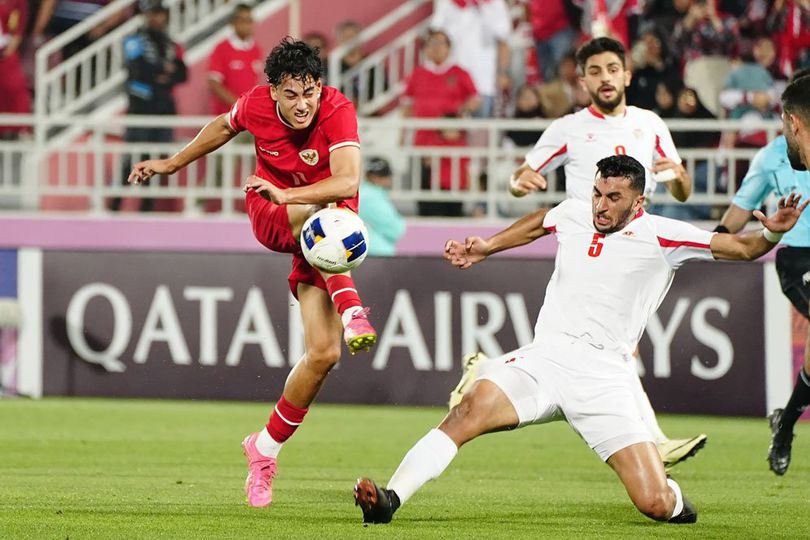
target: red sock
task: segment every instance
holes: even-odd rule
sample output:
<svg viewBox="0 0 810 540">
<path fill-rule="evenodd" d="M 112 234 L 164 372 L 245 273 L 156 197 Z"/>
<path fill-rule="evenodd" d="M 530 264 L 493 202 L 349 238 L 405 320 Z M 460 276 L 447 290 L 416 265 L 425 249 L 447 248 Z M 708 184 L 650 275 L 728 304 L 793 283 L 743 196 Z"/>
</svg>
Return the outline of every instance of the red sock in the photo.
<svg viewBox="0 0 810 540">
<path fill-rule="evenodd" d="M 342 315 L 346 309 L 353 307 L 362 307 L 362 305 L 353 280 L 350 276 L 344 275 L 333 275 L 326 280 L 326 285 L 327 291 L 336 307 L 339 314 Z"/>
<path fill-rule="evenodd" d="M 278 443 L 282 443 L 292 436 L 302 422 L 309 408 L 299 408 L 292 405 L 282 396 L 277 403 L 266 427 L 271 437 Z"/>
</svg>

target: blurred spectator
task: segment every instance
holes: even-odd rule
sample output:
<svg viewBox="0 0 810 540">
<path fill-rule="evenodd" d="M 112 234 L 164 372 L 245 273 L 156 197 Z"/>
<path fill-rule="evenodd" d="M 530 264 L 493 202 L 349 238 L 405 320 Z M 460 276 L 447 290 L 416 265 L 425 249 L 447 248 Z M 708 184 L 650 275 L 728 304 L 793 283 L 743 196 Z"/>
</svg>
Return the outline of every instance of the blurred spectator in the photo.
<svg viewBox="0 0 810 540">
<path fill-rule="evenodd" d="M 683 87 L 676 94 L 674 107 L 670 109 L 668 116 L 672 118 L 703 120 L 711 120 L 715 119 L 714 115 L 702 104 L 695 90 L 688 87 Z M 650 212 L 659 215 L 675 219 L 688 220 L 710 220 L 712 209 L 710 205 L 656 204 L 650 207 Z M 679 148 L 717 148 L 721 136 L 718 132 L 696 131 L 674 131 L 672 135 L 675 146 Z M 706 194 L 708 190 L 708 172 L 711 161 L 703 160 L 695 160 L 694 171 L 692 178 L 693 194 Z M 662 182 L 657 187 L 657 193 L 664 193 L 665 189 Z M 671 90 L 661 83 L 667 93 Z M 660 196 L 655 200 L 661 200 Z"/>
<path fill-rule="evenodd" d="M 260 83 L 260 76 L 263 72 L 264 58 L 262 51 L 253 39 L 254 25 L 250 6 L 243 4 L 236 4 L 231 19 L 231 31 L 227 37 L 217 45 L 210 57 L 208 75 L 208 87 L 212 95 L 211 106 L 213 115 L 220 115 L 228 112 L 240 95 Z"/>
<path fill-rule="evenodd" d="M 674 37 L 677 44 L 682 62 L 688 62 L 704 56 L 734 56 L 739 36 L 739 29 L 735 19 L 728 16 L 722 16 L 717 13 L 713 0 L 693 0 L 684 18 L 675 25 Z"/>
<path fill-rule="evenodd" d="M 55 36 L 68 30 L 112 2 L 112 0 L 43 0 L 37 13 L 31 35 L 31 39 L 35 47 L 45 41 L 48 37 Z M 114 14 L 80 37 L 64 46 L 62 50 L 63 58 L 68 58 L 125 21 L 129 15 L 125 9 Z"/>
<path fill-rule="evenodd" d="M 522 118 L 526 119 L 535 118 L 543 118 L 543 110 L 540 104 L 540 97 L 536 88 L 527 84 L 518 88 L 517 95 L 515 102 L 515 111 L 512 116 L 514 118 Z M 532 147 L 537 141 L 543 133 L 542 130 L 534 129 L 529 131 L 516 129 L 506 131 L 504 135 L 514 146 L 523 147 Z"/>
<path fill-rule="evenodd" d="M 691 0 L 648 0 L 644 2 L 643 13 L 643 19 L 647 22 L 655 26 L 659 30 L 668 32 L 675 27 L 676 23 L 685 16 L 688 10 Z"/>
<path fill-rule="evenodd" d="M 685 86 L 678 92 L 676 100 L 676 108 L 673 118 L 701 120 L 716 120 L 715 116 L 702 104 L 695 90 Z M 720 141 L 720 132 L 700 131 L 678 131 L 673 133 L 673 141 L 678 148 L 716 148 Z M 712 207 L 708 205 L 693 205 L 670 205 L 670 212 L 662 214 L 676 219 L 689 220 L 707 220 L 712 218 Z M 697 160 L 694 165 L 693 182 L 693 194 L 703 194 L 708 193 L 708 181 L 709 167 L 715 163 L 710 160 Z M 720 176 L 720 170 L 716 176 Z"/>
<path fill-rule="evenodd" d="M 451 41 L 445 32 L 431 29 L 423 47 L 424 63 L 415 68 L 408 81 L 402 100 L 402 114 L 406 117 L 454 117 L 465 116 L 478 108 L 481 102 L 469 73 L 450 60 Z M 467 189 L 466 159 L 450 158 L 432 159 L 426 157 L 421 166 L 421 185 L 424 190 L 435 186 L 443 190 L 450 190 L 454 185 L 459 189 Z M 417 130 L 414 137 L 414 146 L 466 146 L 466 133 L 455 130 Z M 420 215 L 462 216 L 462 202 L 426 202 L 418 204 Z M 434 166 L 439 161 L 438 171 Z"/>
<path fill-rule="evenodd" d="M 359 74 L 354 74 L 349 88 L 343 88 L 347 95 L 358 107 L 360 98 L 362 95 L 367 102 L 373 100 L 375 83 L 375 70 L 370 70 L 366 79 Z M 358 22 L 349 20 L 337 25 L 335 33 L 337 46 L 346 45 L 350 46 L 356 42 L 362 28 Z M 342 57 L 341 62 L 340 73 L 343 74 L 359 65 L 366 56 L 360 45 L 352 46 Z"/>
<path fill-rule="evenodd" d="M 396 254 L 396 244 L 405 232 L 406 226 L 405 221 L 391 201 L 388 191 L 391 187 L 392 175 L 390 167 L 387 161 L 381 158 L 372 158 L 367 162 L 365 178 L 361 182 L 359 193 L 360 200 L 359 209 L 359 214 L 365 223 L 369 234 L 369 255 L 376 256 L 392 256 Z"/>
<path fill-rule="evenodd" d="M 430 30 L 423 47 L 424 62 L 415 68 L 408 81 L 402 100 L 404 117 L 442 117 L 448 114 L 455 116 L 464 116 L 476 110 L 480 104 L 480 97 L 469 73 L 450 60 L 451 40 L 445 32 L 438 30 Z M 429 131 L 419 130 L 416 135 L 416 143 L 424 140 L 430 143 Z"/>
<path fill-rule="evenodd" d="M 778 61 L 776 47 L 773 40 L 769 37 L 759 37 L 753 43 L 752 53 L 754 61 L 766 69 L 778 85 L 778 93 L 781 95 L 782 90 L 787 86 L 788 75 L 782 71 Z"/>
<path fill-rule="evenodd" d="M 638 0 L 573 0 L 573 3 L 582 9 L 582 29 L 587 39 L 598 37 L 611 37 L 621 42 L 626 49 L 630 49 L 630 30 L 629 18 L 639 12 L 644 1 Z"/>
<path fill-rule="evenodd" d="M 518 89 L 513 117 L 517 119 L 528 119 L 543 118 L 543 113 L 538 92 L 533 86 L 525 85 Z M 510 130 L 505 132 L 505 136 L 517 147 L 532 147 L 537 141 L 542 133 L 542 130 Z"/>
<path fill-rule="evenodd" d="M 766 30 L 767 18 L 769 11 L 769 4 L 768 0 L 719 0 L 718 7 L 718 11 L 734 17 L 737 21 L 741 38 L 741 47 L 749 47 L 758 38 L 766 35 Z"/>
<path fill-rule="evenodd" d="M 774 80 L 768 70 L 751 56 L 747 56 L 744 62 L 730 72 L 725 82 L 723 91 L 720 95 L 721 104 L 729 111 L 731 119 L 739 119 L 753 112 L 759 118 L 769 118 L 775 116 L 779 93 L 773 92 Z M 760 42 L 764 48 L 770 45 L 770 39 L 763 38 Z"/>
<path fill-rule="evenodd" d="M 469 73 L 482 100 L 482 105 L 475 115 L 482 117 L 491 117 L 494 110 L 496 95 L 508 91 L 511 85 L 511 80 L 509 75 L 510 51 L 507 43 L 512 27 L 512 21 L 505 0 L 437 0 L 433 17 L 430 24 L 431 28 L 441 30 L 448 36 L 453 45 L 453 61 Z"/>
<path fill-rule="evenodd" d="M 780 69 L 784 73 L 790 76 L 797 68 L 810 67 L 810 0 L 775 0 L 771 8 L 766 25 L 767 32 L 773 36 L 777 47 Z"/>
<path fill-rule="evenodd" d="M 19 52 L 19 48 L 23 38 L 23 32 L 26 24 L 27 8 L 25 0 L 0 0 L 0 74 L 0 113 L 31 113 L 31 107 L 30 98 L 27 87 L 27 80 L 22 65 Z M 23 126 L 6 126 L 0 125 L 0 139 L 16 139 L 22 131 L 27 129 Z"/>
<path fill-rule="evenodd" d="M 771 60 L 774 54 L 772 43 L 769 38 L 761 38 L 754 47 L 754 53 L 746 53 L 743 63 L 730 72 L 720 94 L 720 103 L 729 113 L 730 118 L 740 120 L 744 123 L 749 120 L 755 121 L 778 117 L 780 102 L 779 97 L 781 93 L 769 71 L 763 64 Z M 739 133 L 727 133 L 724 146 L 746 146 L 761 147 L 768 143 L 767 132 L 741 129 Z M 755 62 L 755 57 L 763 62 Z"/>
<path fill-rule="evenodd" d="M 656 86 L 655 97 L 655 105 L 653 109 L 657 114 L 663 118 L 670 118 L 676 116 L 676 95 L 679 88 L 676 86 L 663 81 L 659 81 Z"/>
<path fill-rule="evenodd" d="M 318 49 L 322 67 L 322 79 L 324 83 L 328 82 L 328 55 L 329 43 L 327 37 L 321 32 L 314 31 L 306 34 L 301 39 L 310 47 Z"/>
<path fill-rule="evenodd" d="M 574 54 L 569 52 L 563 58 L 559 64 L 556 79 L 541 85 L 538 91 L 541 107 L 543 114 L 546 118 L 558 118 L 573 112 L 590 104 L 590 98 L 584 88 L 580 83 Z"/>
<path fill-rule="evenodd" d="M 641 33 L 639 41 L 633 47 L 632 54 L 634 67 L 632 80 L 627 92 L 628 104 L 648 109 L 656 109 L 656 92 L 659 83 L 663 82 L 670 87 L 679 86 L 680 78 L 679 72 L 667 50 L 664 42 L 656 31 L 649 27 Z"/>
<path fill-rule="evenodd" d="M 176 108 L 172 91 L 175 86 L 187 80 L 187 68 L 182 58 L 183 52 L 179 45 L 171 40 L 166 31 L 168 20 L 168 9 L 158 0 L 141 0 L 139 5 L 145 19 L 144 27 L 124 40 L 124 53 L 128 75 L 125 87 L 129 102 L 127 114 L 142 115 L 176 115 Z M 164 127 L 128 127 L 123 138 L 128 142 L 166 143 L 173 141 L 173 129 Z M 151 211 L 153 207 L 153 199 L 143 199 L 142 211 Z M 128 160 L 124 160 L 123 171 L 123 179 L 125 183 L 131 168 Z M 121 200 L 117 198 L 112 201 L 112 210 L 117 211 L 120 207 Z M 139 161 L 149 159 L 149 155 L 142 155 Z"/>
<path fill-rule="evenodd" d="M 559 63 L 568 52 L 573 48 L 576 37 L 576 33 L 569 20 L 565 0 L 530 0 L 528 6 L 528 15 L 537 54 L 537 63 L 541 72 L 543 82 L 551 82 L 556 76 Z"/>
<path fill-rule="evenodd" d="M 363 28 L 359 22 L 348 20 L 338 24 L 335 30 L 336 44 L 338 46 L 352 43 L 358 36 Z M 365 56 L 362 50 L 359 46 L 355 46 L 347 51 L 343 56 L 341 60 L 341 73 L 357 65 Z"/>
<path fill-rule="evenodd" d="M 675 103 L 675 108 L 672 112 L 670 118 L 712 120 L 717 119 L 701 102 L 694 88 L 684 87 L 678 91 Z M 715 148 L 719 145 L 720 136 L 719 132 L 703 131 L 673 131 L 673 141 L 678 148 Z"/>
</svg>

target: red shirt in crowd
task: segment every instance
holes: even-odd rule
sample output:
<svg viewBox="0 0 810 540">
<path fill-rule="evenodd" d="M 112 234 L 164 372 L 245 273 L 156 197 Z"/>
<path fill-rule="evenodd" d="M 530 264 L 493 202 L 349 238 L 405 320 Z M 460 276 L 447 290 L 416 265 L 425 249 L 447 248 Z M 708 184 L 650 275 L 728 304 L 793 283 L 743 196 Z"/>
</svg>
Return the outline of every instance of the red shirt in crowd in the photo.
<svg viewBox="0 0 810 540">
<path fill-rule="evenodd" d="M 271 99 L 269 85 L 259 85 L 243 94 L 232 107 L 228 116 L 231 127 L 238 132 L 247 130 L 254 136 L 257 161 L 255 175 L 267 180 L 280 188 L 288 188 L 316 183 L 331 176 L 329 156 L 332 151 L 345 146 L 360 146 L 356 113 L 353 104 L 337 89 L 325 85 L 322 92 L 319 111 L 307 129 L 293 129 L 281 115 L 276 102 Z M 339 206 L 345 206 L 357 212 L 358 206 L 358 195 L 341 202 Z"/>
<path fill-rule="evenodd" d="M 404 94 L 405 99 L 412 103 L 412 116 L 417 117 L 436 117 L 457 116 L 464 103 L 469 99 L 477 95 L 477 90 L 468 72 L 458 66 L 447 63 L 440 66 L 426 61 L 424 65 L 416 67 L 409 78 Z M 439 144 L 440 134 L 436 130 L 418 130 L 415 136 L 414 144 L 420 146 Z"/>
<path fill-rule="evenodd" d="M 417 117 L 436 117 L 457 116 L 464 103 L 477 95 L 477 90 L 468 72 L 458 66 L 449 64 L 437 65 L 429 61 L 413 70 L 403 96 L 412 103 L 412 116 Z M 460 172 L 459 189 L 466 189 L 468 182 L 468 174 L 469 158 L 452 158 L 444 157 L 440 159 L 439 172 L 440 188 L 451 189 L 453 168 L 457 167 Z M 415 133 L 414 146 L 450 146 L 463 147 L 467 144 L 466 133 L 460 132 L 449 138 L 440 130 L 419 130 Z"/>
<path fill-rule="evenodd" d="M 225 88 L 237 97 L 249 90 L 261 81 L 260 77 L 263 72 L 264 57 L 261 50 L 254 40 L 240 40 L 236 35 L 231 35 L 217 45 L 210 58 L 208 77 L 217 80 L 222 83 Z M 232 104 L 226 103 L 214 95 L 211 101 L 212 114 L 219 115 L 227 112 Z"/>
<path fill-rule="evenodd" d="M 528 7 L 528 14 L 532 29 L 533 38 L 537 41 L 544 41 L 570 26 L 567 14 L 563 0 L 531 0 Z"/>
<path fill-rule="evenodd" d="M 27 2 L 23 0 L 0 0 L 0 74 L 0 113 L 31 113 L 30 97 L 28 93 L 28 85 L 19 54 L 19 48 L 12 54 L 6 56 L 5 52 L 12 39 L 21 35 L 25 28 L 27 16 Z M 18 132 L 23 130 L 23 126 L 0 126 L 0 134 L 10 132 Z"/>
</svg>

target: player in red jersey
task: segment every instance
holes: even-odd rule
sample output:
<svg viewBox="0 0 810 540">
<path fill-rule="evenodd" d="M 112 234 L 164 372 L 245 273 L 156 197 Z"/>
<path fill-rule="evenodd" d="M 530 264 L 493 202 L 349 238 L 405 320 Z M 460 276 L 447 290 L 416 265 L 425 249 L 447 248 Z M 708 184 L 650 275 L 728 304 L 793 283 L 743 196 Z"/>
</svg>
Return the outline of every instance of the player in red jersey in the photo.
<svg viewBox="0 0 810 540">
<path fill-rule="evenodd" d="M 248 177 L 245 187 L 247 212 L 256 238 L 270 250 L 293 254 L 289 286 L 299 300 L 304 329 L 305 354 L 288 376 L 283 393 L 264 429 L 245 438 L 242 444 L 248 460 L 249 471 L 245 488 L 250 506 L 268 506 L 272 497 L 271 481 L 276 471 L 276 459 L 282 445 L 298 428 L 329 372 L 339 359 L 341 330 L 350 352 L 369 348 L 377 339 L 349 273 L 333 275 L 317 271 L 305 261 L 298 243 L 303 222 L 319 208 L 332 203 L 357 211 L 361 164 L 356 114 L 352 103 L 335 88 L 323 86 L 321 80 L 322 65 L 317 51 L 303 42 L 285 38 L 267 56 L 265 71 L 269 84 L 257 86 L 240 97 L 228 113 L 218 117 L 205 126 L 190 144 L 168 159 L 144 161 L 135 165 L 129 177 L 130 182 L 139 184 L 156 174 L 171 174 L 225 144 L 244 129 L 254 135 L 257 159 L 256 173 Z"/>
</svg>

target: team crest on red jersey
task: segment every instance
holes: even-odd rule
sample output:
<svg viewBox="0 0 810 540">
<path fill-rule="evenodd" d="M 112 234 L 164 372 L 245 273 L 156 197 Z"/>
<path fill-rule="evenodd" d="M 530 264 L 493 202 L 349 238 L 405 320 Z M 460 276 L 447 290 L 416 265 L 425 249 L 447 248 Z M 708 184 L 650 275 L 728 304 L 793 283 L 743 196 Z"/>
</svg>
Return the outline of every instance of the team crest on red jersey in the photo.
<svg viewBox="0 0 810 540">
<path fill-rule="evenodd" d="M 299 155 L 304 162 L 309 165 L 313 166 L 317 164 L 319 160 L 319 156 L 317 150 L 313 149 L 306 149 L 299 152 Z"/>
</svg>

